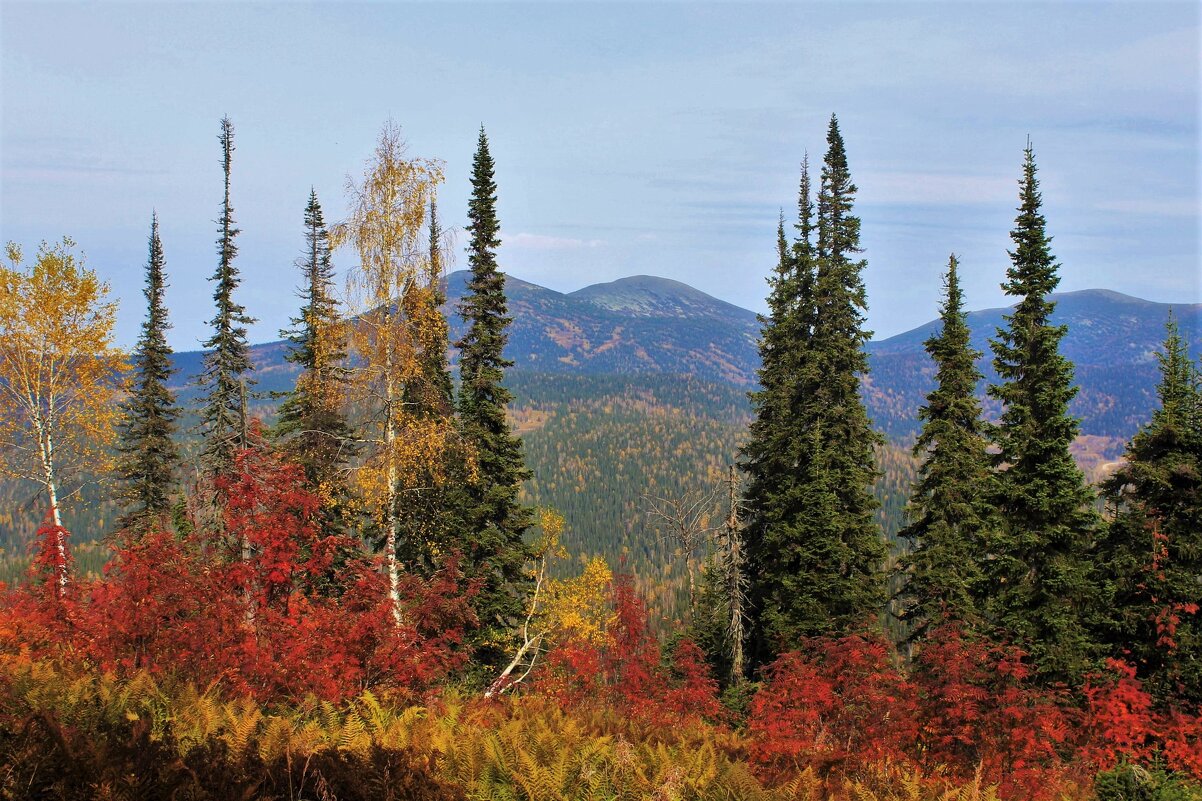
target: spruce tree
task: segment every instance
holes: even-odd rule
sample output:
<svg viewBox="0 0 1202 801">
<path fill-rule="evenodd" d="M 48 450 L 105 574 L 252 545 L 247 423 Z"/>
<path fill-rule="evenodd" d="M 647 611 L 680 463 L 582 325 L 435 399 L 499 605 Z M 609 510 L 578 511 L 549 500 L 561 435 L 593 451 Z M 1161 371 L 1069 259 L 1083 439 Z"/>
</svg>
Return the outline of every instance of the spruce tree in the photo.
<svg viewBox="0 0 1202 801">
<path fill-rule="evenodd" d="M 752 623 L 753 657 L 762 662 L 806 636 L 844 633 L 874 623 L 885 602 L 884 542 L 872 516 L 876 505 L 870 490 L 876 477 L 874 449 L 881 439 L 871 428 L 860 394 L 860 378 L 869 369 L 863 347 L 870 334 L 862 328 L 867 301 L 861 275 L 866 262 L 852 257 L 859 252 L 859 219 L 852 214 L 855 192 L 836 118 L 831 118 L 814 225 L 807 170 L 803 170 L 797 238 L 789 252 L 782 247 L 761 348 L 764 361 L 761 392 L 753 397 L 757 414 L 743 461 L 750 480 L 746 499 L 751 600 L 756 613 Z"/>
<path fill-rule="evenodd" d="M 445 324 L 437 327 L 431 340 L 425 349 L 423 364 L 427 377 L 427 382 L 434 390 L 433 411 L 440 415 L 452 413 L 454 406 L 453 382 L 448 357 L 448 329 Z M 432 292 L 432 305 L 434 312 L 440 314 L 447 300 L 445 290 L 445 269 L 443 253 L 443 232 L 439 221 L 436 202 L 431 200 L 428 238 L 429 242 L 429 282 Z"/>
<path fill-rule="evenodd" d="M 1202 388 L 1177 325 L 1170 317 L 1163 354 L 1159 354 L 1161 377 L 1158 393 L 1161 406 L 1129 443 L 1123 464 L 1103 486 L 1104 495 L 1116 514 L 1099 546 L 1100 571 L 1106 594 L 1101 631 L 1111 656 L 1131 661 L 1144 681 L 1161 698 L 1184 706 L 1202 704 L 1202 598 L 1198 583 L 1202 570 Z"/>
<path fill-rule="evenodd" d="M 810 388 L 801 402 L 801 416 L 813 431 L 816 444 L 810 481 L 820 495 L 814 501 L 825 503 L 826 494 L 834 495 L 831 525 L 812 527 L 808 549 L 822 557 L 808 567 L 816 593 L 814 602 L 826 612 L 823 616 L 801 617 L 796 622 L 802 630 L 817 633 L 843 632 L 871 623 L 883 609 L 886 591 L 883 569 L 886 545 L 873 516 L 877 505 L 871 490 L 877 477 L 874 448 L 884 440 L 873 430 L 860 394 L 861 377 L 869 372 L 864 346 L 872 333 L 863 328 L 867 303 L 862 274 L 867 262 L 854 257 L 860 252 L 860 220 L 852 213 L 856 189 L 850 177 L 844 144 L 835 116 L 831 116 L 817 209 L 817 237 L 812 329 L 807 382 Z"/>
<path fill-rule="evenodd" d="M 472 194 L 469 203 L 469 265 L 472 275 L 459 310 L 469 329 L 456 345 L 460 353 L 460 389 L 458 411 L 464 439 L 476 456 L 477 476 L 468 486 L 463 507 L 468 575 L 484 579 L 475 604 L 481 627 L 477 640 L 479 659 L 488 664 L 500 659 L 524 610 L 529 581 L 524 569 L 531 552 L 522 539 L 532 520 L 532 510 L 517 500 L 521 484 L 532 475 L 524 463 L 521 441 L 513 433 L 506 418 L 506 407 L 513 397 L 503 384 L 504 370 L 513 364 L 503 356 L 510 321 L 504 289 L 505 276 L 498 269 L 495 252 L 499 245 L 494 166 L 483 127 L 473 161 Z"/>
<path fill-rule="evenodd" d="M 949 257 L 940 332 L 923 343 L 937 368 L 936 385 L 918 414 L 924 425 L 912 452 L 923 460 L 908 511 L 910 522 L 898 535 L 910 543 L 910 550 L 898 565 L 905 575 L 900 618 L 909 624 L 909 640 L 922 639 L 931 627 L 950 620 L 970 628 L 977 627 L 982 619 L 975 600 L 981 589 L 981 559 L 988 516 L 989 486 L 992 476 L 976 387 L 981 375 L 974 363 L 982 354 L 970 348 L 970 333 L 964 308 L 955 255 Z"/>
<path fill-rule="evenodd" d="M 304 280 L 299 293 L 303 302 L 299 317 L 291 319 L 293 327 L 280 333 L 290 343 L 285 359 L 299 366 L 301 371 L 293 390 L 281 404 L 275 433 L 291 456 L 304 470 L 308 485 L 319 493 L 323 500 L 321 515 L 328 530 L 339 530 L 345 528 L 349 496 L 344 476 L 345 467 L 354 451 L 352 430 L 343 411 L 342 401 L 347 380 L 345 334 L 334 295 L 334 272 L 330 254 L 329 235 L 315 190 L 312 190 L 304 213 L 305 251 L 298 263 Z"/>
<path fill-rule="evenodd" d="M 121 496 L 127 507 L 121 525 L 134 532 L 156 525 L 163 526 L 170 517 L 179 452 L 174 439 L 179 411 L 168 383 L 174 371 L 171 362 L 172 351 L 166 340 L 166 331 L 171 327 L 163 297 L 166 285 L 164 255 L 160 239 L 157 215 L 152 215 L 144 295 L 148 302 L 147 314 L 131 360 L 134 374 L 132 393 L 122 405 L 123 418 L 119 432 L 119 474 L 124 486 Z"/>
<path fill-rule="evenodd" d="M 1068 450 L 1078 432 L 1078 421 L 1068 415 L 1068 406 L 1075 393 L 1072 364 L 1058 352 L 1066 327 L 1050 323 L 1055 303 L 1047 298 L 1060 282 L 1043 215 L 1033 152 L 1028 142 L 1020 185 L 1020 205 L 1011 237 L 1015 245 L 1003 289 L 1019 301 L 992 343 L 995 370 L 1002 381 L 988 392 L 1005 406 L 995 432 L 998 473 L 994 503 L 1000 522 L 990 539 L 986 571 L 985 609 L 992 619 L 1030 651 L 1041 673 L 1052 680 L 1076 677 L 1086 668 L 1094 649 L 1085 623 L 1097 596 L 1090 574 L 1091 547 L 1099 520 L 1093 508 L 1094 496 Z"/>
<path fill-rule="evenodd" d="M 234 264 L 237 248 L 234 240 L 240 231 L 235 225 L 230 198 L 230 173 L 233 144 L 233 127 L 229 117 L 221 119 L 220 141 L 224 179 L 224 190 L 217 243 L 219 264 L 211 280 L 216 282 L 214 297 L 217 312 L 211 322 L 214 334 L 202 344 L 209 350 L 204 357 L 204 369 L 200 381 L 204 390 L 201 413 L 203 441 L 202 460 L 210 477 L 222 475 L 230 469 L 235 451 L 245 446 L 245 407 L 247 399 L 247 381 L 244 376 L 252 368 L 247 341 L 247 326 L 254 321 L 234 299 L 234 292 L 240 282 L 238 271 Z"/>
<path fill-rule="evenodd" d="M 752 610 L 749 643 L 752 662 L 770 661 L 783 625 L 782 616 L 789 599 L 781 580 L 800 569 L 799 555 L 788 543 L 797 517 L 804 513 L 799 504 L 800 473 L 811 460 L 804 452 L 805 434 L 804 421 L 794 414 L 800 396 L 805 390 L 803 376 L 809 336 L 804 311 L 811 301 L 801 274 L 812 274 L 812 235 L 809 223 L 812 217 L 808 164 L 803 164 L 799 200 L 798 241 L 791 246 L 786 238 L 783 212 L 777 226 L 777 262 L 769 279 L 768 316 L 761 315 L 759 389 L 749 394 L 754 414 L 747 441 L 741 449 L 739 467 L 748 475 L 743 500 L 744 535 L 750 572 L 749 593 Z"/>
</svg>

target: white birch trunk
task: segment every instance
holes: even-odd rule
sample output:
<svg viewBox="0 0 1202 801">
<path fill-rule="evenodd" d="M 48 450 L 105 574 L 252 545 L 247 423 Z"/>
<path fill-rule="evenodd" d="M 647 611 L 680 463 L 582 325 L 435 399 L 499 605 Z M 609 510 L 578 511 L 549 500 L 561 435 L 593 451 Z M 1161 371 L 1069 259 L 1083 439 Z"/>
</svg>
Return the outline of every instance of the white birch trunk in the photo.
<svg viewBox="0 0 1202 801">
<path fill-rule="evenodd" d="M 389 595 L 395 624 L 399 627 L 402 622 L 401 606 L 399 588 L 399 568 L 397 558 L 397 550 L 399 521 L 396 509 L 397 497 L 396 486 L 398 479 L 394 449 L 396 436 L 394 415 L 395 391 L 395 382 L 393 374 L 393 344 L 391 338 L 392 332 L 388 331 L 389 340 L 386 347 L 385 382 L 385 415 L 384 448 L 386 463 L 385 515 L 386 539 L 385 547 L 389 586 Z"/>
</svg>

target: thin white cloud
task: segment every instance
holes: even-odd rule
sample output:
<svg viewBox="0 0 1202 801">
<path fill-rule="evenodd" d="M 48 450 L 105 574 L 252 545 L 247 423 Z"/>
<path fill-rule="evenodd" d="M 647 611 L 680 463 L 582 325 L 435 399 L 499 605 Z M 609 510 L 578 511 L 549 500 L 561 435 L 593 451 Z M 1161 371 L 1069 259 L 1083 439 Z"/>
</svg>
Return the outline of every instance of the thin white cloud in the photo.
<svg viewBox="0 0 1202 801">
<path fill-rule="evenodd" d="M 533 251 L 554 251 L 587 249 L 599 247 L 603 244 L 603 240 L 597 239 L 582 239 L 550 236 L 523 232 L 509 236 L 502 235 L 503 242 L 515 248 Z"/>
</svg>

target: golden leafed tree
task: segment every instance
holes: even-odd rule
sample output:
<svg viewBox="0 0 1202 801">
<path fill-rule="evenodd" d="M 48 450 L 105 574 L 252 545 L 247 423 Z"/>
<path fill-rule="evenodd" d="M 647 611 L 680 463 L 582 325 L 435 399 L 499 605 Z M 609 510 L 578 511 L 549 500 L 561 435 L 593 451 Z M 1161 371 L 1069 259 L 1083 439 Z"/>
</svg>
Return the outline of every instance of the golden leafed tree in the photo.
<svg viewBox="0 0 1202 801">
<path fill-rule="evenodd" d="M 0 265 L 0 449 L 0 474 L 37 483 L 46 492 L 49 512 L 56 527 L 61 527 L 60 504 L 76 493 L 86 476 L 101 474 L 108 461 L 107 447 L 113 441 L 118 410 L 117 401 L 128 369 L 123 355 L 112 343 L 116 303 L 108 299 L 109 287 L 73 253 L 74 243 L 66 237 L 55 245 L 42 244 L 32 265 L 25 267 L 20 246 L 10 242 L 6 249 L 7 264 Z M 56 546 L 64 557 L 66 545 L 60 528 Z M 58 577 L 61 585 L 68 580 L 64 569 Z"/>
<path fill-rule="evenodd" d="M 413 399 L 437 393 L 425 384 L 435 379 L 426 368 L 424 346 L 445 340 L 445 320 L 426 303 L 413 303 L 417 295 L 436 292 L 437 271 L 430 266 L 431 249 L 424 236 L 427 211 L 444 174 L 441 161 L 409 158 L 399 128 L 391 122 L 384 127 L 361 180 L 348 180 L 349 218 L 333 228 L 331 238 L 334 246 L 349 245 L 356 250 L 360 261 L 349 278 L 351 384 L 354 406 L 360 418 L 363 446 L 355 483 L 382 536 L 391 598 L 398 623 L 401 619 L 398 548 L 413 545 L 405 540 L 416 533 L 403 530 L 401 508 L 408 493 L 423 491 L 425 483 L 440 480 L 438 466 L 456 431 L 450 413 L 431 415 L 429 406 Z"/>
</svg>

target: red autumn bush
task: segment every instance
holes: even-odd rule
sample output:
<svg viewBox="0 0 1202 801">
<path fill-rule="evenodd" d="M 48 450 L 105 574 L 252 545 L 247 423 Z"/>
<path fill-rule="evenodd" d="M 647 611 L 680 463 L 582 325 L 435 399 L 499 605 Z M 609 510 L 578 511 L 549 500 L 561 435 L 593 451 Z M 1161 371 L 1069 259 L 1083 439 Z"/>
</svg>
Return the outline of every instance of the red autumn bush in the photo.
<svg viewBox="0 0 1202 801">
<path fill-rule="evenodd" d="M 1110 659 L 1106 661 L 1106 671 L 1089 676 L 1081 692 L 1084 698 L 1084 720 L 1080 750 L 1081 756 L 1100 769 L 1108 769 L 1121 761 L 1145 762 L 1159 756 L 1169 768 L 1186 773 L 1202 781 L 1202 709 L 1190 711 L 1178 708 L 1158 709 L 1155 702 L 1136 675 L 1136 668 L 1120 660 Z"/>
<path fill-rule="evenodd" d="M 219 680 L 229 691 L 265 701 L 314 696 L 335 702 L 353 696 L 367 688 L 413 697 L 425 692 L 466 661 L 463 634 L 476 620 L 469 604 L 473 589 L 465 584 L 453 558 L 430 580 L 408 575 L 401 585 L 401 624 L 396 622 L 379 560 L 366 554 L 346 537 L 323 536 L 316 522 L 319 501 L 305 489 L 301 470 L 267 449 L 249 449 L 238 455 L 233 477 L 218 486 L 224 524 L 219 535 L 200 530 L 178 535 L 159 531 L 124 535 L 115 546 L 114 558 L 101 581 L 69 582 L 65 590 L 47 582 L 57 564 L 35 559 L 36 580 L 13 592 L 0 613 L 6 619 L 0 631 L 12 632 L 0 648 L 23 649 L 38 657 L 82 659 L 104 671 L 169 673 L 204 685 Z M 54 557 L 55 532 L 45 527 L 42 552 Z"/>
<path fill-rule="evenodd" d="M 918 733 L 915 689 L 893 665 L 889 646 L 878 638 L 851 636 L 840 639 L 812 639 L 804 652 L 787 652 L 765 670 L 766 683 L 752 701 L 747 728 L 752 739 L 751 760 L 770 775 L 781 775 L 804 766 L 815 766 L 824 770 L 850 767 L 872 761 L 908 759 Z"/>
<path fill-rule="evenodd" d="M 1075 726 L 1065 691 L 1037 686 L 1023 650 L 967 636 L 955 626 L 945 626 L 934 632 L 916 656 L 911 678 L 919 692 L 922 758 L 928 765 L 945 765 L 959 776 L 970 777 L 979 767 L 986 780 L 1002 784 L 1003 790 L 1020 797 L 1037 798 L 1065 768 L 1065 759 Z"/>
</svg>

